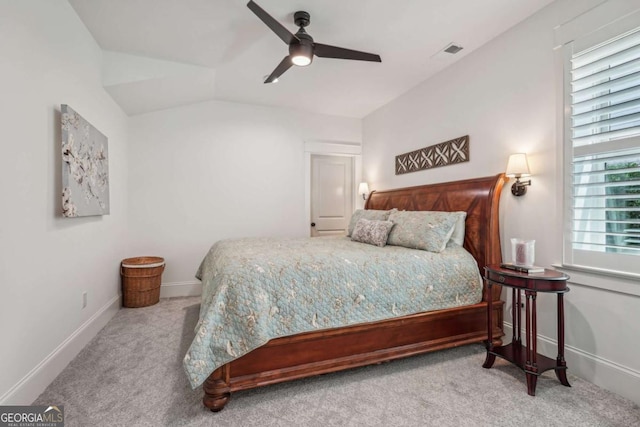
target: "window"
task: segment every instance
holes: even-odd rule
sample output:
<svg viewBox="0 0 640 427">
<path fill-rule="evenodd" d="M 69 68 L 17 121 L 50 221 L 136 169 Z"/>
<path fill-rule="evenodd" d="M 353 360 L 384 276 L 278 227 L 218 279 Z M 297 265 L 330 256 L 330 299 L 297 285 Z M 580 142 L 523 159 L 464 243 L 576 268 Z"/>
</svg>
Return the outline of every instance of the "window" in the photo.
<svg viewBox="0 0 640 427">
<path fill-rule="evenodd" d="M 566 55 L 565 78 L 567 83 L 565 137 L 566 193 L 565 264 L 625 273 L 640 274 L 640 27 L 603 42 L 572 53 L 572 45 Z"/>
</svg>

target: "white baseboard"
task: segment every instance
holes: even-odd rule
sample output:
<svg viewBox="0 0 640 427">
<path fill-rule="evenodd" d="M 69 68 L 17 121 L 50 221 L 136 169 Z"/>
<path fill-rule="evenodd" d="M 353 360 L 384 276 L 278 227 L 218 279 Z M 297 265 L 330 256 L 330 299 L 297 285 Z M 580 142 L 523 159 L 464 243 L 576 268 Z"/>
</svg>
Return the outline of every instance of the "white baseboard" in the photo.
<svg viewBox="0 0 640 427">
<path fill-rule="evenodd" d="M 160 290 L 160 298 L 186 297 L 189 296 L 200 296 L 202 292 L 202 285 L 200 281 L 191 281 L 189 282 L 178 282 L 162 283 Z"/>
<path fill-rule="evenodd" d="M 620 395 L 640 405 L 640 372 L 572 346 L 565 344 L 565 357 L 569 372 L 598 386 Z M 539 353 L 555 359 L 557 355 L 557 340 L 538 334 L 537 349 Z M 509 342 L 512 336 L 513 327 L 511 323 L 504 322 L 505 337 L 504 341 Z M 524 330 L 520 335 L 525 336 Z"/>
<path fill-rule="evenodd" d="M 121 308 L 121 296 L 119 295 L 113 298 L 102 307 L 90 318 L 86 321 L 15 385 L 0 397 L 0 405 L 30 405 L 62 371 L 89 342 L 108 322 Z"/>
</svg>

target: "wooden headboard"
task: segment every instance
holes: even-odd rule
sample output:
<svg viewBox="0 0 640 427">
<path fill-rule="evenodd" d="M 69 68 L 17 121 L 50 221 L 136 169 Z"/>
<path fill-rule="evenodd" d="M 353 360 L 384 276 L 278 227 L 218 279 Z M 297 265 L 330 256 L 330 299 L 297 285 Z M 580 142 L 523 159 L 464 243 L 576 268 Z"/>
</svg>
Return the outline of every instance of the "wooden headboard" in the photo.
<svg viewBox="0 0 640 427">
<path fill-rule="evenodd" d="M 499 201 L 502 188 L 507 179 L 502 173 L 494 176 L 405 188 L 372 192 L 365 205 L 365 209 L 373 209 L 386 210 L 393 208 L 411 211 L 467 211 L 466 217 L 464 247 L 474 256 L 482 274 L 484 266 L 501 262 L 501 250 L 499 230 Z"/>
</svg>

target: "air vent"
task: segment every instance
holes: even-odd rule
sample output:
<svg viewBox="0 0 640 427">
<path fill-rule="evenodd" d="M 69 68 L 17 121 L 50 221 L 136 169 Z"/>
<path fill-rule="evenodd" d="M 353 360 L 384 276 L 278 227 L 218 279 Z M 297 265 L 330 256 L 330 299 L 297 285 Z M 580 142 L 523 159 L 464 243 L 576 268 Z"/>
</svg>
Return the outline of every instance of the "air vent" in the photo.
<svg viewBox="0 0 640 427">
<path fill-rule="evenodd" d="M 431 59 L 439 61 L 443 61 L 451 63 L 453 60 L 452 55 L 457 53 L 464 48 L 458 44 L 454 43 L 451 43 L 431 56 Z"/>
<path fill-rule="evenodd" d="M 452 54 L 455 54 L 458 53 L 461 49 L 462 51 L 463 47 L 453 43 L 449 44 L 444 50 L 444 52 Z"/>
</svg>

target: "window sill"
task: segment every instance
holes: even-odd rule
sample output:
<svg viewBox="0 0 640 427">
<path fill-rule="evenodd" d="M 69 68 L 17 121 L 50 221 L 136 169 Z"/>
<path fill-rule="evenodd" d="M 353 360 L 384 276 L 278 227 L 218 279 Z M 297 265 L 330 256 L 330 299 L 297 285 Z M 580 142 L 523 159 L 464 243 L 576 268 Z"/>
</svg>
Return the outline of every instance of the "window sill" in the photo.
<svg viewBox="0 0 640 427">
<path fill-rule="evenodd" d="M 551 265 L 558 270 L 566 273 L 571 277 L 569 283 L 590 287 L 633 296 L 640 296 L 640 275 L 629 273 L 624 273 L 613 271 L 579 266 L 560 264 Z"/>
</svg>

